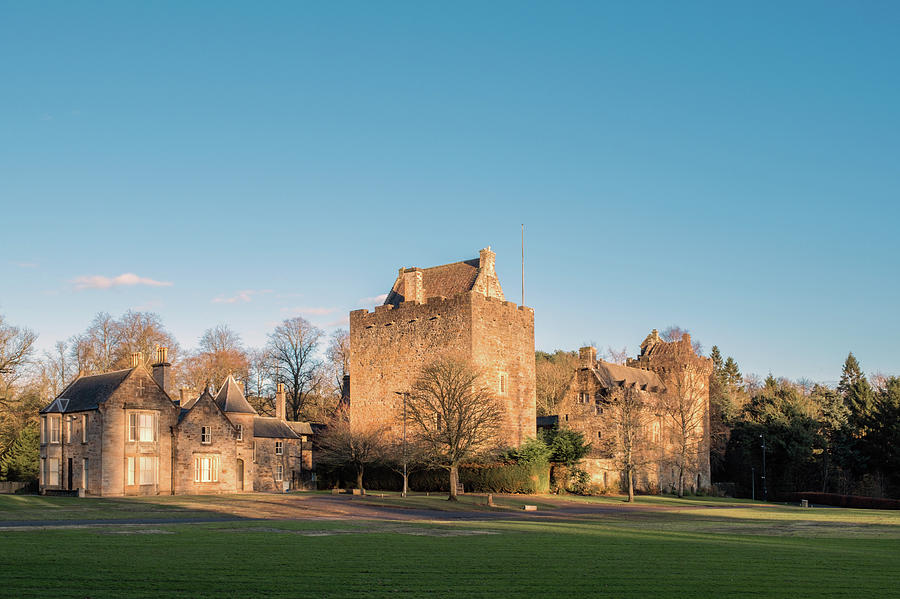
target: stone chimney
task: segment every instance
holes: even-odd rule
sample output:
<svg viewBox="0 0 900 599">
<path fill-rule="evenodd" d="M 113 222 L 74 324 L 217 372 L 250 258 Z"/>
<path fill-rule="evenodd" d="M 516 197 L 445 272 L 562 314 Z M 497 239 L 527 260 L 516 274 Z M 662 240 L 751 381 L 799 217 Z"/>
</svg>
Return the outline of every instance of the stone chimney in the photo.
<svg viewBox="0 0 900 599">
<path fill-rule="evenodd" d="M 597 349 L 591 346 L 587 346 L 579 349 L 579 358 L 583 366 L 592 366 L 596 362 L 597 356 Z"/>
<path fill-rule="evenodd" d="M 496 254 L 492 251 L 490 245 L 488 247 L 480 250 L 479 265 L 481 272 L 491 275 L 495 273 L 495 260 Z"/>
<path fill-rule="evenodd" d="M 131 367 L 135 368 L 143 363 L 143 356 L 142 352 L 133 352 L 131 355 Z"/>
<path fill-rule="evenodd" d="M 418 268 L 408 268 L 402 270 L 401 274 L 403 282 L 403 291 L 404 301 L 411 302 L 418 304 L 425 303 L 424 293 L 425 294 L 423 283 L 423 271 Z"/>
<path fill-rule="evenodd" d="M 186 404 L 192 397 L 192 390 L 185 387 L 179 389 L 180 401 L 182 405 Z"/>
<path fill-rule="evenodd" d="M 152 375 L 154 379 L 161 388 L 168 393 L 171 382 L 171 365 L 168 361 L 167 357 L 168 347 L 156 347 L 156 360 L 152 367 Z"/>
<path fill-rule="evenodd" d="M 286 420 L 286 394 L 284 384 L 279 381 L 276 388 L 275 408 L 276 412 L 275 417 L 281 420 Z"/>
</svg>

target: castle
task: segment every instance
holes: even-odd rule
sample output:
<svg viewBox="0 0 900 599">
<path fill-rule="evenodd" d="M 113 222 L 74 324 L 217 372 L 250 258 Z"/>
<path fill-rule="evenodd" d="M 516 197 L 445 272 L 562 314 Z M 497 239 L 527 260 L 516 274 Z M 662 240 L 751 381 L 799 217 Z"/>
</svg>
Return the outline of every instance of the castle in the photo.
<svg viewBox="0 0 900 599">
<path fill-rule="evenodd" d="M 312 434 L 308 423 L 285 421 L 285 392 L 280 385 L 276 397 L 276 417 L 261 417 L 247 401 L 240 386 L 230 375 L 214 397 L 206 390 L 189 400 L 172 400 L 167 391 L 171 379 L 166 348 L 157 349 L 157 360 L 148 371 L 139 353 L 132 356 L 132 368 L 89 376 L 79 376 L 39 413 L 41 427 L 39 488 L 41 493 L 82 490 L 85 494 L 106 496 L 178 494 L 207 494 L 286 489 L 298 486 L 304 467 L 308 472 L 312 465 L 309 449 L 304 456 L 306 436 Z"/>
<path fill-rule="evenodd" d="M 384 303 L 373 311 L 357 310 L 350 313 L 350 350 L 349 405 L 351 426 L 382 426 L 394 437 L 399 436 L 402 423 L 402 394 L 410 392 L 423 366 L 441 354 L 467 359 L 481 372 L 486 387 L 494 392 L 501 405 L 502 421 L 497 440 L 501 445 L 517 446 L 536 433 L 535 392 L 534 315 L 533 309 L 506 301 L 495 268 L 495 254 L 489 247 L 481 250 L 478 258 L 427 268 L 401 268 Z"/>
<path fill-rule="evenodd" d="M 666 343 L 654 329 L 643 342 L 639 356 L 621 365 L 598 360 L 595 347 L 584 347 L 579 350 L 579 364 L 554 417 L 541 419 L 545 425 L 557 425 L 579 431 L 591 445 L 591 450 L 582 465 L 597 486 L 615 492 L 624 487 L 621 446 L 616 440 L 624 423 L 617 402 L 624 393 L 630 393 L 637 408 L 628 418 L 634 430 L 634 462 L 637 466 L 633 481 L 636 489 L 646 492 L 677 491 L 680 480 L 684 490 L 706 489 L 710 484 L 709 439 L 709 377 L 712 371 L 712 360 L 696 355 L 688 333 L 677 340 Z"/>
</svg>

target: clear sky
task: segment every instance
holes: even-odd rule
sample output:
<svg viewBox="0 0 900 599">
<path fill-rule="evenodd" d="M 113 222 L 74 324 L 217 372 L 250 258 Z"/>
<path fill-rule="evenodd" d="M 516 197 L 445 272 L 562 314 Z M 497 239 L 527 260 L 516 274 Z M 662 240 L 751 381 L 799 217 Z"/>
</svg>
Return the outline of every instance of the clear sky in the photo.
<svg viewBox="0 0 900 599">
<path fill-rule="evenodd" d="M 235 3 L 231 2 L 0 2 L 0 315 L 38 331 L 42 348 L 84 329 L 95 312 L 156 311 L 184 347 L 194 346 L 203 330 L 222 322 L 231 325 L 249 345 L 261 345 L 275 322 L 298 313 L 329 330 L 344 323 L 347 313 L 388 290 L 400 266 L 426 266 L 475 257 L 479 248 L 492 244 L 507 298 L 519 300 L 520 222 L 527 226 L 527 303 L 535 308 L 538 349 L 575 348 L 587 342 L 635 351 L 651 328 L 688 327 L 707 349 L 716 343 L 747 372 L 836 381 L 846 352 L 853 350 L 866 370 L 900 373 L 900 250 L 898 194 L 900 187 L 900 4 L 893 2 L 530 3 L 518 2 Z"/>
</svg>

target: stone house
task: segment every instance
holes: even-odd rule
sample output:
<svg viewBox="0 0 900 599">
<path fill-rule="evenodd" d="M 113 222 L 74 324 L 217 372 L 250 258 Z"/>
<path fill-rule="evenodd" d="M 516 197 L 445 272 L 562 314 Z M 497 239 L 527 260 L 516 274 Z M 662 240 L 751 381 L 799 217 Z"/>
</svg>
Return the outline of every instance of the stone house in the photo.
<svg viewBox="0 0 900 599">
<path fill-rule="evenodd" d="M 503 418 L 498 437 L 501 444 L 514 447 L 536 434 L 535 389 L 534 316 L 533 309 L 506 301 L 495 268 L 495 253 L 485 247 L 477 258 L 429 268 L 401 268 L 384 303 L 373 311 L 357 310 L 350 313 L 350 377 L 345 382 L 352 426 L 372 425 L 385 427 L 391 436 L 398 437 L 402 426 L 402 393 L 410 391 L 422 368 L 437 356 L 450 355 L 467 359 L 482 372 L 487 388 L 494 391 L 502 407 Z"/>
<path fill-rule="evenodd" d="M 82 490 L 86 494 L 104 496 L 181 494 L 210 494 L 255 491 L 282 491 L 296 486 L 302 475 L 312 464 L 307 436 L 312 434 L 309 424 L 285 421 L 285 394 L 282 386 L 276 395 L 276 418 L 260 417 L 245 398 L 239 385 L 230 375 L 214 397 L 206 390 L 193 399 L 173 401 L 169 396 L 170 370 L 166 348 L 160 348 L 152 368 L 145 367 L 139 353 L 133 356 L 133 368 L 77 378 L 40 412 L 40 493 Z"/>
<path fill-rule="evenodd" d="M 665 343 L 654 329 L 642 344 L 640 356 L 621 365 L 598 360 L 595 347 L 584 347 L 579 350 L 580 365 L 575 371 L 555 418 L 542 424 L 566 427 L 581 432 L 591 445 L 591 451 L 582 464 L 594 484 L 611 491 L 624 489 L 621 431 L 624 422 L 620 405 L 624 394 L 629 392 L 632 405 L 640 406 L 631 422 L 639 422 L 635 437 L 635 489 L 645 492 L 676 491 L 680 473 L 683 477 L 685 490 L 706 489 L 710 484 L 709 441 L 709 376 L 712 370 L 711 361 L 695 354 L 688 334 L 676 341 Z"/>
</svg>

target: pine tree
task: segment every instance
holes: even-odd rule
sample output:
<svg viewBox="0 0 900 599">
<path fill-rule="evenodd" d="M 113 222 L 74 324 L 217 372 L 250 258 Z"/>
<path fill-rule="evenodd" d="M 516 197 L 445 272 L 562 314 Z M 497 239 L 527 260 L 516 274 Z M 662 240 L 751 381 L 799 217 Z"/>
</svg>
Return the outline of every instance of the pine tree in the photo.
<svg viewBox="0 0 900 599">
<path fill-rule="evenodd" d="M 723 367 L 723 361 L 721 353 L 717 345 L 713 345 L 711 349 L 709 358 L 713 361 L 714 369 L 714 373 L 721 372 Z"/>
<path fill-rule="evenodd" d="M 743 385 L 743 377 L 736 362 L 732 357 L 728 357 L 723 367 L 723 374 L 724 380 L 731 390 L 735 390 Z"/>
<path fill-rule="evenodd" d="M 838 389 L 850 414 L 851 426 L 856 429 L 856 436 L 864 436 L 867 423 L 870 419 L 874 406 L 874 393 L 856 358 L 851 351 L 845 361 Z"/>
<path fill-rule="evenodd" d="M 846 396 L 853 385 L 858 383 L 865 378 L 858 361 L 851 351 L 847 357 L 843 366 L 842 375 L 839 383 L 837 389 L 842 395 Z"/>
<path fill-rule="evenodd" d="M 38 477 L 39 434 L 37 425 L 32 423 L 22 429 L 16 439 L 6 452 L 0 458 L 0 480 L 36 481 Z"/>
</svg>

